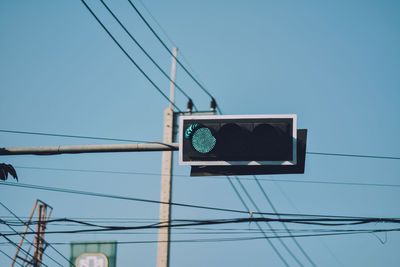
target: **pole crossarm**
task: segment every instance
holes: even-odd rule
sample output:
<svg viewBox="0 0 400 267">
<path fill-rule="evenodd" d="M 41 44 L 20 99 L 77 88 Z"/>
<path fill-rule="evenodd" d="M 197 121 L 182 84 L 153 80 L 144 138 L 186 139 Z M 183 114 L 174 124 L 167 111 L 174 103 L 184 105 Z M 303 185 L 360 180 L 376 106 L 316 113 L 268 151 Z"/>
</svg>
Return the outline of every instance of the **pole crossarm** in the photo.
<svg viewBox="0 0 400 267">
<path fill-rule="evenodd" d="M 0 148 L 0 155 L 51 155 L 66 154 L 89 153 L 96 153 L 119 152 L 133 152 L 156 151 L 176 151 L 180 149 L 178 143 L 172 143 L 152 142 L 150 143 L 122 144 L 89 145 L 60 146 L 50 146 L 28 147 L 20 147 L 4 148 Z"/>
</svg>

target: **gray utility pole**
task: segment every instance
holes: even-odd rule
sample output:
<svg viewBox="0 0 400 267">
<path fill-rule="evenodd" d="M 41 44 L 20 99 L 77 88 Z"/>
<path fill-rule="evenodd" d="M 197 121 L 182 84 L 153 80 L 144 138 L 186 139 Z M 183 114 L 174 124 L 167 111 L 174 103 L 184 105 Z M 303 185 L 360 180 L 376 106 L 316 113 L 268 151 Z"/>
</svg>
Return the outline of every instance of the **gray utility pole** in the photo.
<svg viewBox="0 0 400 267">
<path fill-rule="evenodd" d="M 174 117 L 173 109 L 175 84 L 176 70 L 177 47 L 173 47 L 173 54 L 171 70 L 170 100 L 170 105 L 164 112 L 163 143 L 173 143 Z M 164 151 L 162 154 L 162 165 L 161 186 L 160 201 L 164 203 L 171 203 L 172 183 L 172 171 L 173 155 L 172 151 Z M 170 241 L 170 227 L 163 227 L 159 228 L 158 237 L 157 263 L 157 267 L 169 267 Z M 165 225 L 169 224 L 171 217 L 171 208 L 170 204 L 160 204 L 160 213 L 159 217 L 160 225 Z"/>
</svg>

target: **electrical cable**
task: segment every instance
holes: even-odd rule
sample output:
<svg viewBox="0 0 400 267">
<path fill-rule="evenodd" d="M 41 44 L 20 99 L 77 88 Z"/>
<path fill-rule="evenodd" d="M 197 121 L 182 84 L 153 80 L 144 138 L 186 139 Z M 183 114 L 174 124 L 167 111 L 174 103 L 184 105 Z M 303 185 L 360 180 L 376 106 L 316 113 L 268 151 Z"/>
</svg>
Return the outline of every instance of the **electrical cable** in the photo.
<svg viewBox="0 0 400 267">
<path fill-rule="evenodd" d="M 91 226 L 104 228 L 113 227 L 121 227 L 119 226 L 108 225 L 112 223 L 126 224 L 139 223 L 139 224 L 146 223 L 153 223 L 151 224 L 159 223 L 159 220 L 147 220 L 143 221 L 131 220 L 124 221 L 118 220 L 112 220 L 112 217 L 109 221 L 100 220 L 96 220 L 88 218 L 57 218 L 47 221 L 53 225 L 68 226 L 76 226 L 76 224 L 81 224 L 85 226 Z M 391 223 L 399 223 L 400 219 L 392 218 L 361 218 L 337 219 L 333 220 L 329 217 L 316 217 L 312 219 L 308 217 L 295 219 L 291 218 L 282 219 L 281 217 L 277 219 L 273 218 L 274 217 L 266 218 L 264 217 L 265 221 L 281 222 L 281 221 L 297 223 L 319 222 L 323 221 L 330 222 L 348 222 L 340 225 L 346 225 L 356 222 L 357 224 L 362 223 L 369 223 L 373 222 L 380 223 L 384 222 Z M 13 226 L 25 226 L 28 222 L 19 222 L 11 220 L 4 220 L 0 219 L 0 224 L 7 224 Z M 197 219 L 175 219 L 172 221 L 196 221 L 200 221 Z M 218 228 L 217 230 L 244 230 L 242 229 L 233 228 L 227 229 L 226 228 L 222 229 Z M 36 225 L 40 222 L 36 221 L 30 221 L 29 225 Z M 191 228 L 198 230 L 213 230 L 208 228 Z M 215 219 L 202 219 L 202 221 L 215 221 Z M 332 226 L 332 224 L 323 224 L 326 226 Z M 162 221 L 162 223 L 168 223 L 168 221 Z M 246 230 L 251 230 L 253 229 L 246 228 Z M 295 229 L 292 231 L 296 231 L 299 229 Z M 280 231 L 279 229 L 276 231 Z M 278 217 L 277 215 L 274 216 Z"/>
<path fill-rule="evenodd" d="M 256 208 L 257 212 L 261 212 L 260 211 L 258 207 L 237 176 L 236 175 L 236 179 L 239 184 L 255 208 Z M 304 266 L 303 265 L 299 260 L 286 245 L 282 240 L 278 238 L 278 239 L 281 244 L 285 249 L 300 266 Z M 316 266 L 314 263 L 301 247 L 295 239 L 294 236 L 292 239 L 298 247 L 302 253 L 306 256 L 307 260 L 314 266 Z M 244 203 L 237 189 L 236 189 L 229 176 L 225 176 L 227 177 L 230 184 L 233 188 L 238 197 L 242 200 L 242 203 Z M 273 229 L 271 225 L 267 222 L 268 227 L 272 230 Z M 273 202 L 269 201 L 271 207 L 273 207 L 272 203 Z M 269 200 L 268 196 L 266 200 Z M 289 234 L 290 236 L 290 231 Z"/>
<path fill-rule="evenodd" d="M 132 2 L 133 1 L 129 0 L 128 1 L 137 14 L 139 15 L 142 20 L 150 30 L 153 34 L 159 41 L 169 54 L 174 57 L 174 56 L 167 46 L 143 16 L 141 13 Z M 181 60 L 176 59 L 177 62 L 182 68 L 197 85 L 212 99 L 214 99 L 214 98 L 208 90 L 192 75 L 180 61 Z M 218 111 L 221 113 L 222 113 L 220 110 Z M 219 109 L 218 105 L 217 108 L 218 109 Z"/>
<path fill-rule="evenodd" d="M 167 32 L 157 20 L 150 11 L 144 3 L 143 1 L 139 0 L 138 0 L 144 9 L 150 17 L 157 25 L 158 27 L 167 39 L 169 41 L 170 45 L 177 47 L 178 46 L 172 39 Z M 199 76 L 194 69 L 190 64 L 188 60 L 182 52 L 180 52 L 181 57 L 182 57 L 185 62 L 187 66 L 191 71 L 199 82 L 202 84 L 204 84 L 199 77 Z"/>
<path fill-rule="evenodd" d="M 135 172 L 133 171 L 118 171 L 106 170 L 84 169 L 57 168 L 37 167 L 29 166 L 14 166 L 15 168 L 28 169 L 38 170 L 59 171 L 72 172 L 95 173 L 117 174 L 122 175 L 139 175 L 156 176 L 160 176 L 163 174 L 161 173 Z M 322 184 L 342 185 L 353 186 L 364 186 L 387 187 L 399 187 L 400 189 L 400 184 L 393 184 L 371 183 L 343 182 L 333 181 L 327 181 L 325 178 L 324 181 L 306 180 L 297 180 L 266 178 L 258 178 L 259 181 L 278 182 L 299 183 Z M 225 180 L 225 177 L 211 176 L 205 176 L 201 179 L 210 179 Z M 174 177 L 179 177 L 192 178 L 191 176 L 182 174 L 174 174 Z M 253 181 L 253 178 L 239 177 L 240 180 L 249 180 Z"/>
<path fill-rule="evenodd" d="M 247 214 L 247 212 L 238 210 L 221 208 L 196 205 L 185 204 L 183 203 L 165 202 L 153 200 L 129 197 L 114 195 L 99 193 L 84 191 L 67 189 L 51 187 L 42 186 L 27 184 L 17 183 L 5 182 L 1 181 L 0 184 L 1 185 L 29 188 L 34 189 L 42 190 L 59 192 L 76 194 L 100 197 L 111 198 L 116 199 L 136 201 L 143 202 L 158 204 L 167 204 L 184 207 L 193 208 L 212 210 L 219 211 Z"/>
<path fill-rule="evenodd" d="M 22 251 L 25 253 L 25 257 L 28 258 L 28 256 L 33 258 L 33 257 L 30 253 L 30 249 L 29 247 L 28 251 Z M 12 231 L 14 233 L 18 234 L 18 232 L 12 227 L 6 223 L 1 222 L 5 225 L 9 227 Z M 26 240 L 32 247 L 33 243 L 28 240 Z M 18 258 L 24 260 L 21 256 L 20 258 L 17 254 L 16 259 Z M 13 262 L 17 262 L 16 260 L 14 261 L 14 259 L 10 257 L 11 258 Z M 22 233 L 21 235 L 20 233 L 19 236 L 23 237 Z"/>
<path fill-rule="evenodd" d="M 172 46 L 177 46 L 176 44 L 168 34 L 164 28 L 162 26 L 156 19 L 152 14 L 150 11 L 143 2 L 144 1 L 138 0 L 143 7 L 151 18 L 157 25 Z"/>
<path fill-rule="evenodd" d="M 1 207 L 2 206 L 9 212 L 18 220 L 22 223 L 24 223 L 19 217 L 6 206 L 1 202 L 0 203 Z M 49 245 L 52 249 L 56 251 L 57 255 L 58 254 L 67 261 L 74 266 L 76 265 L 67 258 L 59 251 L 55 248 L 53 246 Z M 62 266 L 59 262 L 55 261 L 53 258 L 48 255 L 45 255 L 48 257 L 56 263 Z M 29 226 L 28 224 L 28 228 L 32 231 L 34 231 Z M 47 242 L 43 240 L 46 244 L 47 244 Z M 44 255 L 44 252 L 43 253 Z"/>
<path fill-rule="evenodd" d="M 99 197 L 117 199 L 134 201 L 151 203 L 158 204 L 167 204 L 167 202 L 145 199 L 137 198 L 115 195 L 86 191 L 82 191 L 62 188 L 51 187 L 19 183 L 14 183 L 10 182 L 0 181 L 0 185 L 18 187 L 50 191 L 83 195 Z M 249 212 L 247 211 L 232 209 L 213 207 L 209 206 L 193 205 L 189 204 L 172 202 L 168 202 L 168 204 L 178 206 L 190 208 L 204 209 L 211 210 L 244 214 L 249 214 Z M 280 213 L 279 216 L 286 216 L 309 217 L 323 217 L 328 218 L 351 219 L 371 219 L 368 217 L 348 216 L 328 215 L 320 215 L 285 213 Z M 261 212 L 263 213 L 253 212 L 253 214 L 268 215 L 275 216 L 275 213 Z"/>
<path fill-rule="evenodd" d="M 28 249 L 28 252 L 29 254 L 31 250 L 34 245 L 31 243 Z M 28 261 L 24 261 L 23 266 L 24 264 L 24 267 L 28 266 L 26 265 L 30 263 Z"/>
<path fill-rule="evenodd" d="M 299 211 L 296 206 L 291 200 L 284 190 L 279 184 L 275 183 L 275 180 L 272 178 L 274 180 L 274 184 L 279 190 L 292 207 L 295 211 L 299 213 Z M 335 254 L 323 240 L 319 239 L 320 242 L 326 249 L 332 257 L 340 266 L 344 267 L 344 265 Z"/>
<path fill-rule="evenodd" d="M 274 212 L 277 213 L 277 210 L 271 200 L 266 193 L 264 189 L 258 180 L 257 176 L 253 175 L 253 177 L 262 193 L 265 198 Z M 312 266 L 316 267 L 316 265 L 312 260 L 311 258 L 306 252 L 303 248 L 294 237 L 292 239 L 301 252 L 306 258 L 310 263 Z M 288 232 L 288 233 L 290 237 L 291 233 L 289 229 L 287 227 L 285 223 L 281 223 Z M 241 184 L 242 186 L 242 184 L 239 179 L 238 181 L 240 185 Z M 280 220 L 280 216 L 278 215 L 277 216 Z M 246 193 L 246 191 L 243 186 L 243 190 L 244 189 Z"/>
<path fill-rule="evenodd" d="M 257 229 L 240 229 L 234 228 L 228 229 L 212 228 L 190 227 L 186 227 L 181 229 L 177 228 L 173 230 L 175 230 L 174 235 L 226 235 L 230 236 L 232 235 L 255 234 L 261 234 L 262 232 Z M 348 229 L 344 230 L 318 229 L 291 229 L 290 232 L 293 233 L 318 233 L 345 232 L 349 232 L 360 231 L 360 229 L 354 229 L 350 230 Z M 157 231 L 153 231 L 139 232 L 134 230 L 131 232 L 127 232 L 130 230 L 127 230 L 119 235 L 157 235 L 158 233 Z M 273 230 L 277 233 L 287 233 L 286 229 L 275 229 Z M 116 235 L 116 233 L 112 232 L 105 232 L 100 235 L 110 235 L 108 234 Z M 272 233 L 272 230 L 263 228 L 264 233 Z M 5 231 L 2 233 L 6 235 L 14 233 L 9 231 Z M 72 226 L 73 225 L 68 225 L 60 224 L 62 226 Z M 372 229 L 362 229 L 364 231 L 368 231 Z M 78 234 L 88 234 L 86 233 L 75 233 Z M 60 225 L 55 223 L 51 225 Z M 76 223 L 73 226 L 76 227 Z M 186 231 L 188 230 L 194 230 L 192 231 Z M 97 235 L 99 233 L 94 233 Z"/>
<path fill-rule="evenodd" d="M 157 25 L 158 27 L 167 39 L 171 45 L 176 47 L 178 46 L 172 39 L 168 34 L 166 31 L 153 15 L 143 2 L 144 1 L 139 0 L 140 3 L 144 9 L 150 17 Z M 189 61 L 181 50 L 180 54 L 187 66 L 191 71 L 199 82 L 200 84 L 204 84 L 199 77 L 199 76 L 194 69 L 190 64 Z M 222 114 L 222 112 L 218 105 L 217 109 L 220 114 Z"/>
<path fill-rule="evenodd" d="M 153 86 L 168 102 L 180 112 L 182 112 L 169 98 L 169 97 L 162 92 L 162 91 L 154 82 L 144 71 L 136 62 L 127 52 L 115 38 L 95 14 L 90 7 L 86 4 L 85 0 L 81 0 L 81 1 L 91 14 L 114 42 L 122 51 L 128 58 L 142 74 Z"/>
<path fill-rule="evenodd" d="M 132 35 L 123 24 L 111 10 L 107 4 L 102 0 L 100 0 L 100 1 L 107 10 L 128 35 L 147 57 L 157 68 L 170 82 L 174 84 L 179 91 L 189 100 L 191 100 L 191 97 L 174 81 L 171 78 L 149 54 L 143 47 Z M 197 109 L 194 104 L 195 109 L 197 110 Z"/>
<path fill-rule="evenodd" d="M 268 239 L 266 234 L 262 229 L 262 228 L 258 222 L 256 222 L 256 224 L 259 229 L 262 233 L 264 237 L 273 250 L 274 251 L 285 266 L 289 267 L 288 263 L 287 262 L 279 251 L 272 242 Z M 250 214 L 250 210 L 249 208 L 241 196 L 237 189 L 234 185 L 229 177 L 230 176 L 226 176 L 234 191 L 240 200 L 242 204 Z"/>
<path fill-rule="evenodd" d="M 178 222 L 193 223 L 193 225 L 224 224 L 250 222 L 284 222 L 297 224 L 331 226 L 344 226 L 377 223 L 393 223 L 400 224 L 400 219 L 390 218 L 348 218 L 331 218 L 327 217 L 311 218 L 288 218 L 282 219 L 281 217 L 277 218 L 268 217 L 252 217 L 252 213 L 250 217 L 240 218 L 216 219 L 175 219 L 168 221 L 159 221 L 147 225 L 135 227 L 116 225 L 102 225 L 80 220 L 68 218 L 60 218 L 49 220 L 48 223 L 52 224 L 62 222 L 72 223 L 87 226 L 95 227 L 104 229 L 119 230 L 145 229 L 156 228 L 160 225 L 168 223 L 173 226 L 176 226 L 170 223 Z M 6 221 L 0 219 L 0 224 L 12 225 Z M 38 224 L 38 222 L 32 222 L 28 225 Z M 192 226 L 192 224 L 184 225 L 177 225 L 179 226 Z M 25 225 L 28 223 L 20 222 Z M 285 229 L 286 232 L 291 230 Z"/>
<path fill-rule="evenodd" d="M 176 240 L 164 241 L 166 240 L 160 241 L 154 240 L 148 241 L 150 240 L 136 241 L 120 241 L 100 242 L 103 244 L 113 243 L 122 244 L 141 244 L 162 242 L 183 243 L 187 243 L 210 242 L 218 242 L 239 241 L 254 240 L 265 239 L 264 235 L 259 237 L 250 237 L 228 238 L 196 239 Z M 294 237 L 298 238 L 309 237 L 332 236 L 350 235 L 359 234 L 368 234 L 390 232 L 399 232 L 400 228 L 396 228 L 392 229 L 388 229 L 368 230 L 360 230 L 345 232 L 331 233 L 309 234 L 295 235 Z M 269 236 L 268 239 L 285 238 L 292 238 L 288 235 L 282 235 L 278 237 L 273 236 Z M 70 245 L 70 243 L 60 242 L 52 242 L 51 245 Z"/>
<path fill-rule="evenodd" d="M 365 186 L 384 187 L 400 187 L 400 184 L 391 184 L 371 183 L 366 183 L 348 182 L 344 182 L 328 181 L 298 180 L 294 180 L 282 179 L 276 180 L 272 179 L 268 179 L 262 178 L 264 179 L 259 179 L 259 181 L 266 181 L 281 182 L 296 183 L 300 183 L 319 184 L 340 185 L 353 186 Z"/>
<path fill-rule="evenodd" d="M 247 197 L 250 201 L 254 207 L 257 211 L 258 212 L 260 212 L 260 210 L 258 206 L 253 199 L 237 176 L 235 176 L 236 180 L 239 184 L 242 189 L 245 193 Z M 289 254 L 300 266 L 304 266 L 296 256 L 283 241 L 279 237 L 278 240 L 280 243 Z M 268 227 L 273 233 L 276 236 L 278 236 L 274 230 L 272 226 L 269 222 L 266 222 L 266 223 Z M 231 184 L 233 184 L 232 182 Z"/>
<path fill-rule="evenodd" d="M 126 218 L 110 217 L 106 218 L 94 217 L 71 217 L 68 219 L 75 220 L 83 220 L 87 222 L 96 223 L 126 223 L 124 224 L 131 223 L 145 223 L 156 222 L 159 220 L 155 218 Z M 17 226 L 26 225 L 27 222 L 25 220 L 23 223 L 19 221 L 14 219 L 14 216 L 2 216 L 3 219 L 0 219 L 0 221 L 4 221 L 13 226 Z M 59 219 L 65 219 L 65 217 L 54 217 L 53 215 L 52 220 Z M 31 220 L 31 224 L 36 224 L 39 222 L 36 220 Z M 22 220 L 30 218 L 28 217 L 18 216 Z"/>
<path fill-rule="evenodd" d="M 388 232 L 399 232 L 400 228 L 396 228 L 392 229 L 367 230 L 354 231 L 338 233 L 329 233 L 311 234 L 295 235 L 294 237 L 300 238 L 304 237 L 308 237 L 331 236 L 349 235 L 358 234 L 366 234 Z M 231 238 L 209 239 L 202 239 L 180 240 L 174 240 L 166 241 L 164 240 L 159 242 L 171 242 L 175 243 L 182 242 L 188 243 L 193 242 L 214 242 L 237 241 L 252 240 L 261 239 L 265 239 L 265 236 L 259 237 L 253 237 Z M 117 244 L 131 244 L 137 242 L 140 244 L 152 242 L 150 243 L 156 243 L 159 241 L 123 241 L 121 242 L 117 242 Z M 277 237 L 273 236 L 268 236 L 267 239 L 286 238 L 292 238 L 288 235 L 282 236 Z M 68 242 L 64 244 L 69 244 Z"/>
<path fill-rule="evenodd" d="M 9 243 L 18 248 L 19 248 L 19 246 L 5 235 L 1 233 L 0 232 L 0 236 L 1 236 L 6 239 Z M 20 250 L 24 252 L 33 258 L 33 256 L 26 251 L 26 250 L 21 247 Z M 47 267 L 49 266 L 45 264 L 41 261 L 39 260 L 37 261 L 43 265 L 43 266 Z M 21 258 L 19 258 L 23 260 L 25 259 Z"/>
<path fill-rule="evenodd" d="M 87 229 L 80 229 L 56 231 L 49 231 L 45 234 L 71 234 L 80 233 L 103 232 L 115 231 L 138 230 L 149 229 L 172 228 L 180 228 L 196 226 L 213 225 L 235 224 L 256 222 L 283 222 L 308 225 L 329 226 L 347 226 L 368 224 L 377 223 L 391 223 L 400 224 L 400 219 L 382 218 L 376 218 L 357 220 L 335 219 L 324 218 L 312 219 L 296 219 L 292 218 L 288 219 L 280 219 L 260 217 L 246 217 L 244 218 L 223 219 L 205 220 L 186 220 L 188 219 L 172 220 L 167 223 L 168 224 L 160 222 L 146 225 L 132 226 L 108 226 L 108 227 L 99 225 L 95 228 Z M 8 234 L 0 234 L 6 237 L 18 235 L 20 233 L 10 233 Z M 386 229 L 382 229 L 378 230 L 370 230 L 373 232 L 380 232 L 389 231 Z M 39 232 L 27 232 L 26 235 L 36 234 Z M 395 228 L 396 229 L 390 231 L 398 231 L 400 228 Z M 351 232 L 360 231 L 358 230 L 352 230 Z M 86 222 L 82 222 L 83 225 L 86 225 Z M 262 232 L 262 228 L 259 228 Z"/>
<path fill-rule="evenodd" d="M 187 227 L 183 228 L 175 228 L 174 235 L 227 235 L 231 236 L 232 235 L 255 234 L 259 234 L 262 232 L 258 229 L 251 229 L 245 228 L 241 229 L 235 228 L 216 228 L 194 227 Z M 337 233 L 356 232 L 363 231 L 365 232 L 378 229 L 298 229 L 290 229 L 290 233 Z M 127 232 L 130 230 L 127 230 L 119 235 L 156 235 L 159 233 L 157 231 L 149 232 L 139 232 L 134 230 L 131 232 Z M 286 229 L 275 229 L 273 230 L 277 233 L 287 233 Z M 110 235 L 108 234 L 116 235 L 116 233 L 112 232 L 104 232 L 100 235 Z M 264 232 L 272 233 L 272 230 L 263 228 Z M 6 231 L 2 234 L 9 235 L 15 233 Z M 0 245 L 8 244 L 8 242 L 4 243 L 0 243 Z M 86 233 L 74 233 L 77 234 L 88 234 Z M 98 235 L 98 232 L 93 234 Z M 380 230 L 387 230 L 385 229 L 379 229 Z M 188 230 L 194 230 L 192 231 L 186 231 Z"/>
<path fill-rule="evenodd" d="M 10 259 L 11 259 L 12 263 L 14 260 L 14 259 L 3 251 L 3 250 L 0 249 L 0 253 L 1 253 Z M 15 261 L 15 263 L 16 263 L 21 266 L 23 267 L 24 266 L 20 263 Z"/>
<path fill-rule="evenodd" d="M 348 157 L 364 158 L 379 159 L 399 160 L 400 160 L 400 157 L 388 156 L 367 155 L 357 154 L 335 153 L 317 152 L 305 152 L 308 154 L 314 155 L 329 156 Z"/>
</svg>

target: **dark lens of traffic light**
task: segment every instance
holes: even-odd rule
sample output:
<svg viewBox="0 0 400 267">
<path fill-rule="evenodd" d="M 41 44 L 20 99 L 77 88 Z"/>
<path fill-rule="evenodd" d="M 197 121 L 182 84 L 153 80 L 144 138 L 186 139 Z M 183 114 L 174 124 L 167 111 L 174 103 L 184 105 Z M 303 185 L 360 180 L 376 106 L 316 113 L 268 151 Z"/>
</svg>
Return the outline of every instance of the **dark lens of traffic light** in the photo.
<svg viewBox="0 0 400 267">
<path fill-rule="evenodd" d="M 218 142 L 217 147 L 217 151 L 218 155 L 227 159 L 228 160 L 233 160 L 240 156 L 246 155 L 248 148 L 248 142 L 250 134 L 247 130 L 234 123 L 229 123 L 222 126 L 218 132 L 217 138 Z"/>
<path fill-rule="evenodd" d="M 253 139 L 252 149 L 254 154 L 258 157 L 263 158 L 265 161 L 268 157 L 273 158 L 277 158 L 284 157 L 288 152 L 290 140 L 289 141 L 290 136 L 285 135 L 284 131 L 277 126 L 279 125 L 264 124 L 260 124 L 254 128 L 252 133 Z"/>
</svg>

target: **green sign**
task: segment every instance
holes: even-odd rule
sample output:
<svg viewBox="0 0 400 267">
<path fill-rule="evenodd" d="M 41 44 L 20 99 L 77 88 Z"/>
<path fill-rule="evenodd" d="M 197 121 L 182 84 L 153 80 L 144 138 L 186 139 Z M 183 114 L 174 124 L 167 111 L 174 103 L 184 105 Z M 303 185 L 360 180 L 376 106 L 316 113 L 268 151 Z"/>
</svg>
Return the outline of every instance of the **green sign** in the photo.
<svg viewBox="0 0 400 267">
<path fill-rule="evenodd" d="M 74 263 L 76 267 L 116 267 L 116 254 L 117 246 L 116 241 L 98 241 L 94 242 L 71 242 L 71 247 L 70 267 L 74 267 L 71 263 Z"/>
</svg>

